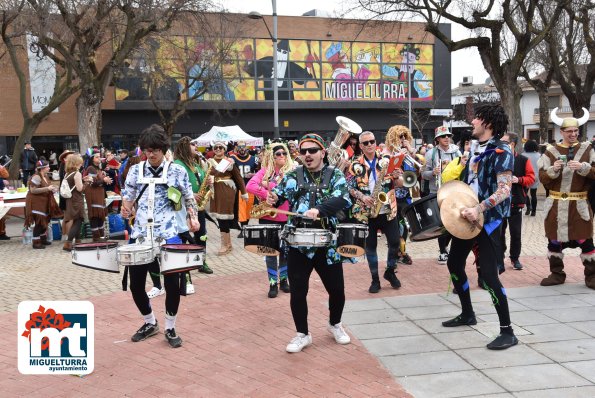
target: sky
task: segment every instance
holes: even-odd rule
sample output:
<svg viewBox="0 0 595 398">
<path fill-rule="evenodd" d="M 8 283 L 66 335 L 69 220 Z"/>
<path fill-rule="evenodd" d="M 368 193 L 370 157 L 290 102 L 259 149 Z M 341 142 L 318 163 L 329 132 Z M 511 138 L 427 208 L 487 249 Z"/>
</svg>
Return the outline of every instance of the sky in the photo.
<svg viewBox="0 0 595 398">
<path fill-rule="evenodd" d="M 452 53 L 451 68 L 451 87 L 457 87 L 465 75 L 473 77 L 473 84 L 484 83 L 489 76 L 485 70 L 476 49 L 468 49 L 466 50 L 460 50 Z M 328 12 L 330 16 L 336 16 L 341 9 L 342 0 L 277 0 L 277 15 L 298 16 L 313 9 L 318 9 Z M 257 11 L 264 15 L 272 15 L 272 0 L 222 0 L 225 8 L 231 12 L 247 13 L 251 11 Z M 453 25 L 452 30 L 453 39 L 458 40 L 465 38 L 466 29 Z"/>
</svg>

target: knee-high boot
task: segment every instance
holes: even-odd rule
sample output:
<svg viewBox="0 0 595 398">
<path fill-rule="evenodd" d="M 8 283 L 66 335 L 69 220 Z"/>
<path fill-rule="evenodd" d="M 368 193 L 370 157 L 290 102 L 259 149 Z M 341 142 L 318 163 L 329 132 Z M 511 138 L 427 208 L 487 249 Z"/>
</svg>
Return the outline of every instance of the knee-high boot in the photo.
<svg viewBox="0 0 595 398">
<path fill-rule="evenodd" d="M 566 276 L 565 271 L 564 273 L 563 253 L 548 252 L 548 256 L 550 267 L 551 274 L 540 282 L 541 286 L 550 286 L 562 284 L 565 282 Z"/>
<path fill-rule="evenodd" d="M 585 280 L 585 285 L 591 289 L 595 289 L 595 254 L 583 255 L 581 253 L 581 259 L 585 268 L 584 270 Z"/>
<path fill-rule="evenodd" d="M 216 253 L 219 255 L 224 255 L 228 253 L 231 251 L 230 234 L 229 232 L 225 233 L 226 232 L 221 232 L 221 245 L 219 251 Z"/>
</svg>

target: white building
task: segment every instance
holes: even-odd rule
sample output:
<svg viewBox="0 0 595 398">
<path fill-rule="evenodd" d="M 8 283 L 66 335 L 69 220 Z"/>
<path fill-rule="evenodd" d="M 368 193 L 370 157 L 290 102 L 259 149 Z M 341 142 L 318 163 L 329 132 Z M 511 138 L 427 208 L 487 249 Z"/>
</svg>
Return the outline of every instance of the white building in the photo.
<svg viewBox="0 0 595 398">
<path fill-rule="evenodd" d="M 452 88 L 452 97 L 451 102 L 453 107 L 481 102 L 498 101 L 500 97 L 495 87 L 491 84 L 489 80 L 483 84 L 473 84 L 472 78 L 464 78 L 457 88 Z M 537 92 L 525 81 L 519 81 L 523 92 L 521 100 L 521 110 L 523 130 L 522 136 L 527 139 L 533 139 L 539 142 L 539 100 Z M 549 105 L 550 109 L 558 107 L 558 115 L 563 118 L 573 116 L 567 99 L 562 92 L 559 85 L 554 82 L 550 88 L 549 93 Z M 595 94 L 591 100 L 591 115 L 587 124 L 587 134 L 589 140 L 595 135 Z M 561 139 L 559 127 L 550 121 L 549 125 L 550 127 L 548 141 Z M 472 128 L 469 124 L 463 121 L 453 120 L 452 127 L 455 132 L 457 128 Z M 445 120 L 444 124 L 449 127 L 451 126 L 451 121 Z"/>
</svg>

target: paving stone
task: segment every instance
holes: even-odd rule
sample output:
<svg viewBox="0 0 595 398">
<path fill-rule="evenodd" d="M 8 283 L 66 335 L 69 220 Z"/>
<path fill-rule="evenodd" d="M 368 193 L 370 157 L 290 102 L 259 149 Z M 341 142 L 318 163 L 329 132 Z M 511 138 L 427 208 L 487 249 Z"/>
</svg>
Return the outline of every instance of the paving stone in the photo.
<svg viewBox="0 0 595 398">
<path fill-rule="evenodd" d="M 485 347 L 492 339 L 475 330 L 470 330 L 466 331 L 460 331 L 457 333 L 440 333 L 432 335 L 451 350 L 458 350 L 464 348 Z M 449 328 L 453 330 L 458 328 Z"/>
<path fill-rule="evenodd" d="M 467 370 L 471 370 L 474 368 L 466 362 L 454 352 L 450 351 L 438 351 L 440 352 L 419 353 L 404 355 L 389 356 L 381 357 L 380 359 L 384 366 L 395 376 L 401 377 L 406 376 L 411 376 L 429 374 L 434 374 Z"/>
<path fill-rule="evenodd" d="M 574 340 L 531 344 L 531 347 L 537 351 L 557 362 L 565 362 L 591 360 L 595 359 L 595 339 L 590 339 Z"/>
<path fill-rule="evenodd" d="M 586 386 L 584 387 L 576 387 L 542 390 L 527 391 L 519 392 L 515 393 L 515 397 L 520 398 L 589 398 L 595 396 L 595 386 Z"/>
<path fill-rule="evenodd" d="M 595 305 L 595 290 L 594 293 L 576 294 L 574 297 L 578 299 L 586 302 L 591 305 Z"/>
<path fill-rule="evenodd" d="M 515 367 L 521 365 L 531 365 L 536 364 L 551 363 L 552 361 L 529 347 L 521 344 L 502 351 L 496 350 L 489 350 L 485 347 L 479 348 L 475 348 L 461 349 L 457 350 L 458 354 L 477 369 L 482 369 L 506 367 Z"/>
<path fill-rule="evenodd" d="M 561 364 L 565 367 L 580 375 L 595 384 L 595 360 L 591 360 L 589 361 L 568 362 Z"/>
<path fill-rule="evenodd" d="M 391 322 L 371 324 L 354 325 L 350 325 L 349 329 L 352 333 L 355 336 L 360 340 L 406 336 L 417 335 L 424 335 L 426 332 L 411 321 L 405 321 L 401 322 Z"/>
<path fill-rule="evenodd" d="M 585 321 L 583 322 L 573 322 L 565 324 L 576 329 L 591 336 L 595 337 L 595 321 Z"/>
<path fill-rule="evenodd" d="M 480 315 L 493 313 L 497 312 L 492 302 L 481 301 L 481 302 L 473 302 L 473 308 L 476 315 Z M 511 300 L 508 301 L 509 308 L 509 312 L 513 313 L 516 312 L 525 311 L 529 309 L 529 308 L 521 304 Z"/>
<path fill-rule="evenodd" d="M 348 325 L 367 324 L 371 324 L 389 322 L 404 321 L 406 320 L 405 316 L 400 313 L 396 310 L 391 308 L 392 309 L 376 310 L 366 311 L 350 312 L 344 313 L 342 317 L 343 322 Z"/>
<path fill-rule="evenodd" d="M 367 300 L 359 300 L 355 301 L 351 300 L 346 301 L 344 311 L 345 313 L 352 312 L 373 310 L 390 309 L 392 307 L 382 299 L 371 299 Z"/>
<path fill-rule="evenodd" d="M 516 301 L 531 309 L 537 310 L 556 309 L 563 309 L 577 307 L 585 307 L 590 305 L 582 300 L 575 298 L 575 295 L 563 295 L 561 296 L 547 296 L 527 298 L 518 298 Z"/>
<path fill-rule="evenodd" d="M 432 398 L 466 397 L 505 392 L 502 388 L 480 372 L 476 370 L 436 374 L 405 377 L 398 378 L 399 383 L 410 393 L 415 397 Z"/>
<path fill-rule="evenodd" d="M 568 340 L 590 338 L 587 334 L 581 332 L 570 326 L 559 323 L 554 324 L 525 326 L 524 329 L 530 332 L 532 334 L 519 336 L 519 340 L 526 344 L 555 341 L 563 341 Z"/>
<path fill-rule="evenodd" d="M 548 317 L 541 313 L 536 311 L 531 310 L 529 311 L 522 311 L 511 314 L 511 320 L 517 325 L 522 326 L 557 323 L 558 321 L 549 317 Z M 483 314 L 478 316 L 478 320 L 480 319 L 486 322 L 498 322 L 498 316 L 495 312 L 491 314 Z"/>
<path fill-rule="evenodd" d="M 573 387 L 590 384 L 588 381 L 558 364 L 540 364 L 536 365 L 514 366 L 503 368 L 486 369 L 482 372 L 505 389 L 512 392 L 541 389 L 545 389 L 567 387 Z"/>
<path fill-rule="evenodd" d="M 366 348 L 373 354 L 377 356 L 384 356 L 419 353 L 434 351 L 442 351 L 448 348 L 429 335 L 422 335 L 420 336 L 411 336 L 397 337 L 382 339 L 364 340 L 363 343 Z"/>
<path fill-rule="evenodd" d="M 526 298 L 556 295 L 558 293 L 553 293 L 552 290 L 547 287 L 539 286 L 529 286 L 527 287 L 513 288 L 510 292 L 507 292 L 509 298 L 515 300 L 519 298 Z"/>
<path fill-rule="evenodd" d="M 425 307 L 418 307 L 402 308 L 398 310 L 410 320 L 427 319 L 437 319 L 444 318 L 449 319 L 456 316 L 461 313 L 461 308 L 452 304 L 448 304 L 444 305 L 440 305 Z"/>
<path fill-rule="evenodd" d="M 447 300 L 440 296 L 435 294 L 429 295 L 402 296 L 385 298 L 384 301 L 393 307 L 397 309 L 411 307 L 422 307 L 440 305 L 444 305 L 451 304 Z"/>
<path fill-rule="evenodd" d="M 588 293 L 593 295 L 595 291 L 585 286 L 583 278 L 579 283 L 567 283 L 560 285 L 550 286 L 550 288 L 559 292 L 563 294 L 584 294 Z"/>
<path fill-rule="evenodd" d="M 454 333 L 473 330 L 470 326 L 452 327 L 446 327 L 442 326 L 442 321 L 447 319 L 422 319 L 418 320 L 413 320 L 414 323 L 423 329 L 427 332 L 433 335 L 437 334 L 450 333 Z"/>
<path fill-rule="evenodd" d="M 498 320 L 493 322 L 482 322 L 470 327 L 492 339 L 496 337 L 500 332 L 500 325 Z M 531 334 L 526 330 L 515 323 L 511 323 L 513 329 L 516 336 Z"/>
<path fill-rule="evenodd" d="M 562 311 L 558 310 L 544 310 L 540 311 L 545 315 L 564 323 L 569 322 L 575 322 L 582 321 L 595 320 L 595 311 L 591 305 L 587 307 L 583 307 L 567 308 Z"/>
</svg>

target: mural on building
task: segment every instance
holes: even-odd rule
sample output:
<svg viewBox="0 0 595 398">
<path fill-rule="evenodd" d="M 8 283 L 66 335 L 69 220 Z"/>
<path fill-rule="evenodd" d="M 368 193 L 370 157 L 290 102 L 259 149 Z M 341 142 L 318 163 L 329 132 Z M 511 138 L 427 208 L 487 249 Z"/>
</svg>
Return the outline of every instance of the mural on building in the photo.
<svg viewBox="0 0 595 398">
<path fill-rule="evenodd" d="M 273 73 L 277 74 L 279 100 L 310 101 L 407 101 L 411 82 L 411 96 L 414 101 L 433 101 L 433 45 L 426 44 L 299 40 L 279 39 L 277 54 L 277 66 L 273 65 L 273 47 L 270 39 L 240 39 L 230 44 L 222 58 L 219 45 L 205 44 L 187 37 L 178 37 L 177 45 L 152 43 L 148 50 L 136 51 L 127 66 L 116 75 L 116 100 L 147 100 L 161 91 L 160 99 L 173 99 L 174 95 L 195 96 L 197 101 L 240 101 L 273 100 Z M 161 77 L 157 79 L 153 76 L 158 70 Z"/>
</svg>

